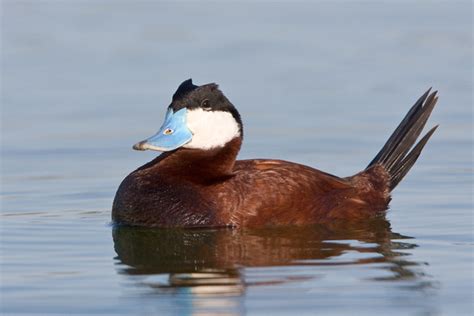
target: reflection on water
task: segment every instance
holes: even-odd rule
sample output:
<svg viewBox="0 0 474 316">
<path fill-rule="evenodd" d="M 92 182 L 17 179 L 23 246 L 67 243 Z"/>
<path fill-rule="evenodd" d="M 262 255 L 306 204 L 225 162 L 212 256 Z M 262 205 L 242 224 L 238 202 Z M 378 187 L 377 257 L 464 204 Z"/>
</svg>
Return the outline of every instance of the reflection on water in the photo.
<svg viewBox="0 0 474 316">
<path fill-rule="evenodd" d="M 420 272 L 412 268 L 419 264 L 405 259 L 408 255 L 406 250 L 417 246 L 409 238 L 391 231 L 389 222 L 382 217 L 363 223 L 339 223 L 302 227 L 286 227 L 238 230 L 214 229 L 198 230 L 144 229 L 125 227 L 116 227 L 113 231 L 115 250 L 121 263 L 119 273 L 137 276 L 162 276 L 155 279 L 136 278 L 138 285 L 150 288 L 157 294 L 167 294 L 171 293 L 188 294 L 193 298 L 209 296 L 217 297 L 240 296 L 250 287 L 302 282 L 312 280 L 317 284 L 319 270 L 325 266 L 340 266 L 377 264 L 377 269 L 385 269 L 387 273 L 382 277 L 373 277 L 372 281 L 385 281 L 415 279 L 420 276 Z M 285 267 L 283 266 L 303 267 L 313 273 L 295 275 L 275 274 L 270 277 L 246 279 L 246 269 L 258 267 Z"/>
<path fill-rule="evenodd" d="M 2 1 L 1 47 L 2 111 L 2 185 L 0 212 L 0 314 L 43 315 L 187 315 L 206 304 L 224 315 L 230 305 L 251 315 L 474 315 L 473 278 L 472 127 L 472 1 L 409 1 L 379 1 L 169 1 Z M 110 238 L 110 206 L 119 182 L 132 170 L 155 157 L 155 153 L 134 153 L 129 146 L 155 129 L 177 84 L 190 77 L 200 83 L 217 81 L 241 113 L 246 125 L 246 138 L 240 158 L 282 158 L 346 176 L 358 170 L 375 155 L 416 96 L 430 86 L 440 90 L 441 101 L 432 118 L 441 127 L 394 197 L 389 215 L 393 230 L 417 237 L 410 240 L 392 233 L 386 221 L 330 227 L 283 228 L 244 231 L 202 230 L 196 231 L 116 229 L 114 233 L 117 261 Z"/>
</svg>

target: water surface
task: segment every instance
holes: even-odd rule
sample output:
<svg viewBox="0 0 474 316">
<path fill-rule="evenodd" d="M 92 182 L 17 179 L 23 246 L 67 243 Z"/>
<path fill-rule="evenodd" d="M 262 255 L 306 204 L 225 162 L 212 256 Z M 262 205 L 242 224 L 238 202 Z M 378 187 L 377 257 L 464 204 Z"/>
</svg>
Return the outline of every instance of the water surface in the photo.
<svg viewBox="0 0 474 316">
<path fill-rule="evenodd" d="M 1 310 L 2 314 L 203 315 L 349 315 L 469 315 L 473 314 L 472 109 L 472 2 L 287 2 L 236 2 L 222 3 L 106 1 L 2 1 L 2 127 Z M 132 152 L 131 145 L 156 131 L 177 85 L 191 76 L 198 85 L 216 81 L 242 114 L 246 134 L 240 158 L 279 158 L 303 163 L 340 176 L 351 175 L 366 166 L 416 99 L 431 85 L 440 90 L 440 101 L 429 125 L 441 124 L 417 164 L 395 192 L 387 217 L 361 223 L 338 223 L 322 226 L 268 228 L 249 230 L 161 230 L 114 228 L 110 225 L 110 206 L 118 184 L 129 172 L 155 157 L 153 152 Z"/>
</svg>

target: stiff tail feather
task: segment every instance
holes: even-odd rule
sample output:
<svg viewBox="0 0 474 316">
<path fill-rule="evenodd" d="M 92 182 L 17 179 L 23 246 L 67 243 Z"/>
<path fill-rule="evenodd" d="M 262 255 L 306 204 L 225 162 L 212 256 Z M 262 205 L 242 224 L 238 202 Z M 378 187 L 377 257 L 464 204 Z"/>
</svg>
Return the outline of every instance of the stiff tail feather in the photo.
<svg viewBox="0 0 474 316">
<path fill-rule="evenodd" d="M 383 166 L 389 174 L 390 180 L 389 190 L 392 191 L 409 171 L 416 161 L 424 147 L 438 126 L 436 125 L 414 146 L 415 143 L 422 131 L 438 99 L 436 90 L 430 94 L 431 88 L 419 98 L 393 133 L 380 151 L 376 156 L 369 164 L 366 169 L 378 164 Z"/>
</svg>

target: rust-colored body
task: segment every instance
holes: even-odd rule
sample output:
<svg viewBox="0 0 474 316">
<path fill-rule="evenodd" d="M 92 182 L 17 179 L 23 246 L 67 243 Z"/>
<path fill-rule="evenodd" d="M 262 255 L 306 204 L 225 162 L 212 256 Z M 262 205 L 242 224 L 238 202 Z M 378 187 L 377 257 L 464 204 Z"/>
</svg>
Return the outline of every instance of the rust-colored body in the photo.
<svg viewBox="0 0 474 316">
<path fill-rule="evenodd" d="M 235 139 L 223 148 L 209 151 L 198 151 L 181 148 L 175 151 L 163 154 L 126 177 L 119 188 L 113 207 L 113 217 L 116 222 L 140 226 L 206 227 L 239 226 L 254 227 L 269 225 L 304 224 L 321 223 L 338 219 L 358 219 L 371 217 L 386 209 L 389 201 L 388 175 L 382 166 L 377 165 L 350 178 L 340 178 L 303 165 L 279 160 L 235 160 L 241 143 L 241 139 Z"/>
</svg>

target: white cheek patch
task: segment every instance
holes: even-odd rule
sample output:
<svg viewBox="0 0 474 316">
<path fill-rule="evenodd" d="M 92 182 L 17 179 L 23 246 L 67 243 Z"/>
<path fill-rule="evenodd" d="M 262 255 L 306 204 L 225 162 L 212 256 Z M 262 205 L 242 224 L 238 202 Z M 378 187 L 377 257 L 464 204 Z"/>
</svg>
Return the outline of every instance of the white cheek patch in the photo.
<svg viewBox="0 0 474 316">
<path fill-rule="evenodd" d="M 193 136 L 191 141 L 182 147 L 189 148 L 205 150 L 218 147 L 222 147 L 231 140 L 239 136 L 240 136 L 239 126 L 231 113 L 222 111 L 205 111 L 202 109 L 194 109 L 192 110 L 188 110 L 186 119 L 187 125 Z"/>
</svg>

